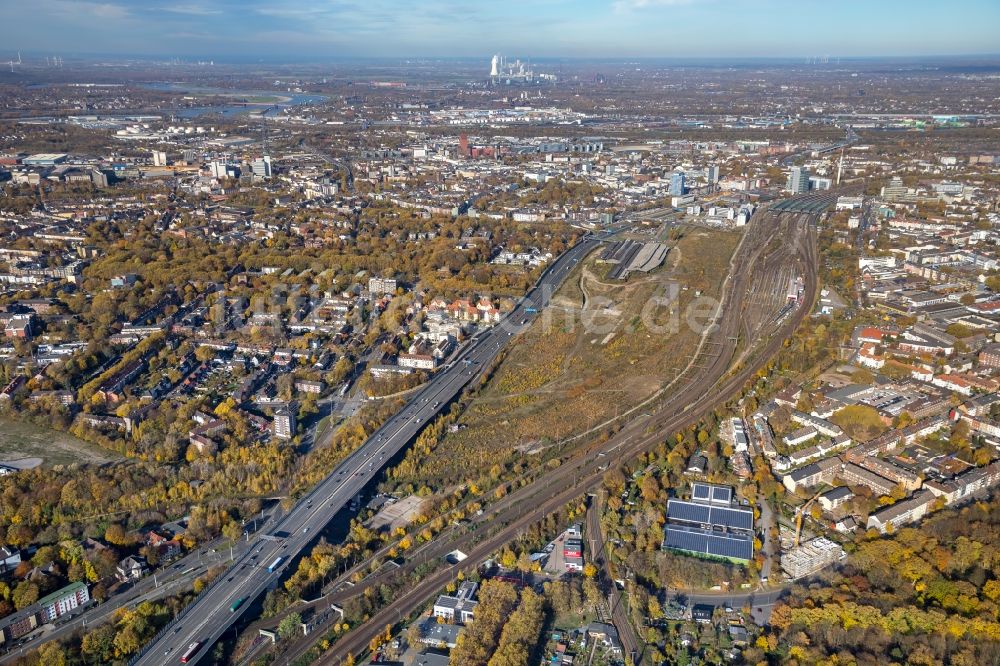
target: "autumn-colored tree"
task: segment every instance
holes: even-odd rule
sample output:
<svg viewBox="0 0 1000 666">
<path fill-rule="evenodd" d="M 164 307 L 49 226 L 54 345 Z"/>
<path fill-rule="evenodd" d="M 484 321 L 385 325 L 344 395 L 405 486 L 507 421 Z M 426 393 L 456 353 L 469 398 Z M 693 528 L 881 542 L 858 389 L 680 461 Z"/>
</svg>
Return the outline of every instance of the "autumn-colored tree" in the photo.
<svg viewBox="0 0 1000 666">
<path fill-rule="evenodd" d="M 451 652 L 449 662 L 454 666 L 486 666 L 498 643 L 503 626 L 517 604 L 518 596 L 513 586 L 503 581 L 484 581 L 480 589 L 475 621 L 464 629 L 458 638 L 456 646 Z"/>
</svg>

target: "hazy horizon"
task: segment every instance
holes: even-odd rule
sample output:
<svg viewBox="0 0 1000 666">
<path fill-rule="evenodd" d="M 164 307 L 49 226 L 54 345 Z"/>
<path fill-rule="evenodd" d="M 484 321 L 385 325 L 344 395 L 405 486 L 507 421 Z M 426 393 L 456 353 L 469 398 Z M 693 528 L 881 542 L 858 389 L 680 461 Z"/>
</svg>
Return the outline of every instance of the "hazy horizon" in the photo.
<svg viewBox="0 0 1000 666">
<path fill-rule="evenodd" d="M 6 18 L 0 33 L 5 50 L 42 53 L 165 58 L 212 58 L 231 62 L 322 61 L 334 58 L 469 58 L 497 52 L 536 58 L 749 58 L 802 59 L 806 58 L 955 57 L 994 55 L 998 50 L 995 28 L 1000 22 L 1000 4 L 983 0 L 958 0 L 942 12 L 940 4 L 924 0 L 871 3 L 849 0 L 828 8 L 820 21 L 799 3 L 788 0 L 603 0 L 512 0 L 492 3 L 449 0 L 426 0 L 416 3 L 393 0 L 297 2 L 290 0 L 212 0 L 203 2 L 112 0 L 39 0 L 30 4 L 0 0 Z"/>
</svg>

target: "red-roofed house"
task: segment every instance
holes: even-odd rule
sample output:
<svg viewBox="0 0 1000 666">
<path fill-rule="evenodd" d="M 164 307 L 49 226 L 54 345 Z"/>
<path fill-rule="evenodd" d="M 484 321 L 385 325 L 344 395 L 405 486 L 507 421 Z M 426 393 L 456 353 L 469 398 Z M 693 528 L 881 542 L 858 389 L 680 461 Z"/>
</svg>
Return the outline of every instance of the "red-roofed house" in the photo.
<svg viewBox="0 0 1000 666">
<path fill-rule="evenodd" d="M 147 533 L 146 544 L 156 549 L 159 553 L 161 560 L 169 560 L 181 555 L 181 543 L 175 539 L 169 539 L 153 531 Z"/>
<path fill-rule="evenodd" d="M 868 368 L 877 370 L 882 368 L 886 362 L 884 356 L 876 353 L 874 344 L 870 343 L 862 344 L 861 348 L 857 354 L 857 363 Z"/>
<path fill-rule="evenodd" d="M 964 395 L 971 395 L 973 387 L 971 383 L 967 381 L 963 378 L 956 375 L 942 374 L 934 377 L 931 383 L 936 386 L 960 393 Z"/>
<path fill-rule="evenodd" d="M 887 335 L 885 332 L 875 327 L 865 327 L 859 332 L 858 340 L 862 343 L 868 343 L 881 344 L 883 340 Z"/>
</svg>

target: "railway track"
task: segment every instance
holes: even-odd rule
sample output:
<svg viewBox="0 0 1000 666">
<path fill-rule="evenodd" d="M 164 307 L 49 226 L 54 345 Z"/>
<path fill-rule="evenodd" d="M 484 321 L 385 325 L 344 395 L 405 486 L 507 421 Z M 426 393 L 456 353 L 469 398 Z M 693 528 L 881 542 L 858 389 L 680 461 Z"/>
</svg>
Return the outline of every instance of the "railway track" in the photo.
<svg viewBox="0 0 1000 666">
<path fill-rule="evenodd" d="M 603 500 L 602 493 L 598 493 L 588 507 L 586 519 L 587 538 L 586 542 L 590 548 L 591 561 L 599 568 L 599 581 L 606 593 L 612 622 L 617 631 L 625 655 L 630 656 L 633 663 L 640 664 L 645 645 L 638 636 L 628 617 L 624 599 L 626 592 L 621 594 L 615 585 L 611 563 L 606 553 L 605 543 L 600 523 Z"/>
<path fill-rule="evenodd" d="M 517 538 L 527 527 L 574 500 L 602 481 L 609 460 L 626 461 L 660 443 L 665 435 L 693 424 L 721 403 L 737 394 L 756 371 L 778 352 L 784 340 L 810 312 L 818 290 L 815 232 L 808 215 L 770 212 L 758 218 L 736 254 L 735 270 L 724 297 L 724 316 L 711 333 L 712 343 L 703 347 L 704 365 L 695 367 L 688 381 L 647 417 L 634 420 L 605 442 L 581 447 L 552 472 L 496 502 L 465 531 L 447 530 L 435 539 L 439 543 L 425 551 L 424 562 L 461 547 L 469 556 L 463 564 L 444 567 L 428 575 L 333 645 L 316 663 L 343 664 L 348 654 L 358 655 L 367 649 L 371 639 L 398 622 L 456 576 L 459 570 L 467 572 L 503 545 Z M 783 320 L 773 325 L 774 312 L 746 314 L 750 297 L 776 268 L 790 266 L 802 270 L 805 284 L 804 303 Z M 331 595 L 326 600 L 337 603 L 344 602 L 389 579 L 412 572 L 421 562 L 410 561 L 395 571 L 369 577 L 358 586 Z M 303 640 L 289 646 L 274 664 L 289 664 L 307 652 L 312 640 Z M 774 238 L 797 241 L 773 243 Z"/>
</svg>

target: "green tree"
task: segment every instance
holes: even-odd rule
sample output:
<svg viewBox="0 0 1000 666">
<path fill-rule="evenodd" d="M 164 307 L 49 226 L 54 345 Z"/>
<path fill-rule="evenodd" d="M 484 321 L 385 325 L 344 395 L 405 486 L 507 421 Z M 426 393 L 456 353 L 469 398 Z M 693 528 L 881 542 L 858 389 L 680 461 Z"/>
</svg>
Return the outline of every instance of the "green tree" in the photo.
<svg viewBox="0 0 1000 666">
<path fill-rule="evenodd" d="M 451 652 L 449 662 L 454 666 L 486 666 L 498 643 L 503 626 L 516 606 L 518 598 L 516 590 L 510 584 L 499 581 L 485 581 L 480 590 L 475 621 L 459 635 L 456 646 Z"/>
<path fill-rule="evenodd" d="M 288 639 L 298 635 L 301 631 L 302 618 L 298 612 L 293 612 L 282 619 L 278 626 L 278 636 L 284 639 Z"/>
<path fill-rule="evenodd" d="M 66 666 L 67 662 L 67 658 L 66 651 L 59 641 L 50 641 L 42 646 L 38 651 L 39 657 L 39 663 L 48 666 Z"/>
<path fill-rule="evenodd" d="M 540 638 L 547 609 L 546 599 L 529 588 L 524 590 L 521 595 L 521 602 L 504 626 L 496 652 L 488 662 L 488 666 L 527 666 L 532 663 L 537 663 L 537 659 L 533 659 Z"/>
<path fill-rule="evenodd" d="M 15 587 L 12 596 L 12 600 L 17 610 L 21 610 L 36 602 L 39 598 L 39 588 L 35 583 L 28 581 L 23 581 Z"/>
</svg>

